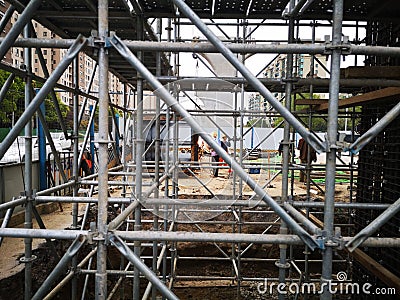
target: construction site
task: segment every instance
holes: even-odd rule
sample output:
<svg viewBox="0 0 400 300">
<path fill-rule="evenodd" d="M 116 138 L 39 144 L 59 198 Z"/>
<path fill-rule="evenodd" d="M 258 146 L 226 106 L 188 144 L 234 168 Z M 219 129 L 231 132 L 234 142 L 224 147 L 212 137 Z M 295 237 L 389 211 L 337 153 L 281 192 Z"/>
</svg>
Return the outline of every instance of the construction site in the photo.
<svg viewBox="0 0 400 300">
<path fill-rule="evenodd" d="M 0 2 L 0 84 L 0 299 L 385 299 L 400 299 L 400 1 L 352 0 L 198 0 L 10 0 Z"/>
</svg>

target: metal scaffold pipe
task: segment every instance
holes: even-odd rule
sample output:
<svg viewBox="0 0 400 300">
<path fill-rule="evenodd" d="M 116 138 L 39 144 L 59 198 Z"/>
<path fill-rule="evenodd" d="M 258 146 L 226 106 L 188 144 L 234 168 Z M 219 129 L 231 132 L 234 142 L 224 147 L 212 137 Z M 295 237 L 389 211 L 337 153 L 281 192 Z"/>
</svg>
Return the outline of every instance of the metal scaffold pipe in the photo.
<svg viewBox="0 0 400 300">
<path fill-rule="evenodd" d="M 109 80 L 108 76 L 109 68 L 108 52 L 105 48 L 105 42 L 108 37 L 109 32 L 108 25 L 108 7 L 109 1 L 105 0 L 98 0 L 98 37 L 100 41 L 98 53 L 99 71 L 99 124 L 99 128 L 98 132 L 99 136 L 99 150 L 98 179 L 99 183 L 98 188 L 98 199 L 97 226 L 99 242 L 97 246 L 97 263 L 95 279 L 95 283 L 96 299 L 106 299 L 107 295 L 107 275 L 106 271 L 107 263 L 107 246 L 105 242 L 108 229 L 107 225 L 108 207 L 108 169 L 107 165 L 108 159 L 108 124 L 109 88 L 108 89 Z"/>
<path fill-rule="evenodd" d="M 308 54 L 313 55 L 322 54 L 322 55 L 331 53 L 331 46 L 326 44 L 256 44 L 250 43 L 244 44 L 224 43 L 225 47 L 234 53 L 240 53 L 247 54 L 251 53 L 288 54 Z M 128 40 L 124 42 L 131 51 L 139 51 L 156 52 L 162 51 L 199 53 L 218 53 L 219 49 L 209 42 L 167 42 L 163 41 L 159 42 L 149 41 L 134 41 Z M 18 47 L 37 48 L 35 47 L 62 49 L 69 48 L 73 43 L 74 39 L 55 39 L 33 38 L 19 38 L 14 41 L 13 46 Z M 343 46 L 345 50 L 345 54 L 352 55 L 370 55 L 400 57 L 400 47 L 370 46 L 346 44 Z M 5 43 L 5 37 L 0 38 L 0 44 Z"/>
<path fill-rule="evenodd" d="M 225 162 L 227 162 L 240 178 L 242 178 L 260 197 L 264 201 L 285 221 L 286 221 L 291 229 L 302 238 L 307 245 L 312 249 L 319 247 L 318 243 L 302 228 L 264 191 L 242 168 L 219 144 L 215 142 L 213 138 L 209 134 L 205 132 L 203 127 L 198 124 L 195 120 L 156 79 L 146 68 L 130 51 L 122 42 L 118 37 L 114 36 L 109 41 L 129 63 L 138 70 L 141 74 L 152 86 L 155 90 L 155 94 L 159 96 L 189 124 L 193 130 L 201 136 L 207 144 L 215 150 Z"/>
<path fill-rule="evenodd" d="M 341 51 L 340 46 L 342 42 L 343 1 L 344 0 L 336 0 L 334 3 L 333 20 L 332 35 L 332 44 L 335 48 L 332 53 L 331 60 L 331 79 L 329 89 L 329 103 L 328 112 L 327 133 L 328 151 L 326 157 L 327 161 L 326 166 L 325 201 L 324 212 L 324 230 L 326 234 L 326 239 L 325 243 L 326 247 L 323 251 L 323 262 L 322 267 L 321 282 L 324 286 L 321 300 L 328 300 L 332 299 L 332 295 L 325 284 L 332 279 L 333 239 L 334 235 L 334 213 L 335 191 L 336 161 L 336 144 L 338 128 L 338 112 L 339 90 L 340 68 Z"/>
<path fill-rule="evenodd" d="M 224 44 L 201 20 L 183 0 L 172 0 L 175 4 L 193 23 L 208 39 L 220 52 L 246 79 L 285 119 L 285 120 L 289 122 L 311 146 L 319 153 L 326 151 L 326 145 L 318 139 L 315 135 L 308 131 L 296 117 L 287 110 L 258 79 L 254 76 L 250 70 L 246 68 L 228 48 Z"/>
</svg>

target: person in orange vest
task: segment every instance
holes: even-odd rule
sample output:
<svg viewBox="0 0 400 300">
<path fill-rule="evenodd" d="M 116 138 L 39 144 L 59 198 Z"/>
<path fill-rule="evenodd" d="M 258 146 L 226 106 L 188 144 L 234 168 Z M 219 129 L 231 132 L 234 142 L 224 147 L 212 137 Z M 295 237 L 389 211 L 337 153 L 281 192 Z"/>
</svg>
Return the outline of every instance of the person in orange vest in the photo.
<svg viewBox="0 0 400 300">
<path fill-rule="evenodd" d="M 92 162 L 90 153 L 88 151 L 84 151 L 82 158 L 81 165 L 81 173 L 83 177 L 83 172 L 85 177 L 92 174 Z"/>
</svg>

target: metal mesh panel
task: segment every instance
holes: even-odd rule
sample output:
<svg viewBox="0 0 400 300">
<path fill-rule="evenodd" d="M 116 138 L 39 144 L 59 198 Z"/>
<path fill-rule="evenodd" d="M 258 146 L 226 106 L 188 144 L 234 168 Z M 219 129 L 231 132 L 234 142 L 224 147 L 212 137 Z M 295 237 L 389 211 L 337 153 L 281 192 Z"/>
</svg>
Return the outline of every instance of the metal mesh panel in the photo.
<svg viewBox="0 0 400 300">
<path fill-rule="evenodd" d="M 397 118 L 367 146 L 360 152 L 358 164 L 357 197 L 357 202 L 394 203 L 400 196 L 400 118 Z M 391 248 L 380 249 L 376 248 L 367 248 L 365 247 L 361 249 L 386 268 L 398 276 L 400 276 L 400 253 L 399 249 Z M 360 127 L 361 134 L 365 132 L 390 110 L 397 103 L 388 103 L 378 107 L 366 106 L 363 107 Z M 371 274 L 361 265 L 355 261 L 354 266 L 354 280 L 360 283 L 367 282 L 379 287 L 386 287 L 380 280 Z M 379 215 L 381 211 L 365 210 L 358 210 L 354 219 L 356 232 L 360 231 Z M 398 214 L 384 225 L 375 235 L 382 237 L 399 237 L 400 214 Z M 386 298 L 382 294 L 378 299 L 391 299 L 389 294 Z M 363 299 L 364 296 L 358 294 L 357 299 Z M 375 299 L 371 294 L 368 299 Z"/>
</svg>

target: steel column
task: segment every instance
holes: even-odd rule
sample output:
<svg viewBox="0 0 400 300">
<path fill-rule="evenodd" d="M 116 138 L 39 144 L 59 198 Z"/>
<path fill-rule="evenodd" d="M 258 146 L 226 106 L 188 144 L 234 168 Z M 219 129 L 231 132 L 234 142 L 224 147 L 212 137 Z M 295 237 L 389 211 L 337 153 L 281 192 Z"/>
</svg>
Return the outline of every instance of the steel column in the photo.
<svg viewBox="0 0 400 300">
<path fill-rule="evenodd" d="M 109 69 L 108 54 L 105 48 L 105 42 L 108 37 L 108 0 L 98 0 L 98 37 L 101 41 L 98 54 L 99 70 L 99 99 L 98 103 L 99 109 L 99 151 L 98 178 L 99 182 L 98 191 L 98 205 L 97 228 L 98 232 L 97 271 L 95 277 L 95 284 L 96 300 L 102 300 L 107 298 L 107 275 L 106 271 L 107 259 L 107 247 L 105 241 L 107 234 L 108 196 L 108 169 L 107 165 L 108 159 L 108 107 L 109 103 L 108 74 Z"/>
<path fill-rule="evenodd" d="M 25 168 L 24 181 L 25 195 L 26 199 L 25 216 L 24 229 L 30 229 L 33 227 L 32 218 L 33 197 L 32 182 L 32 123 L 29 119 L 25 126 L 25 159 L 24 170 Z M 32 262 L 35 258 L 32 254 L 32 238 L 24 238 L 25 248 L 25 256 L 19 260 L 25 264 L 25 289 L 24 294 L 25 300 L 30 299 L 32 294 Z M 27 74 L 25 85 L 25 110 L 31 105 L 32 97 L 32 80 L 31 76 L 32 72 L 32 57 L 30 49 L 24 48 L 24 62 L 26 66 Z M 24 29 L 24 37 L 28 38 L 30 34 L 30 28 L 28 24 Z"/>
<path fill-rule="evenodd" d="M 325 283 L 321 299 L 325 300 L 332 299 L 332 297 L 326 283 L 331 281 L 332 275 L 333 243 L 332 239 L 334 235 L 334 212 L 335 190 L 336 162 L 336 145 L 338 125 L 338 112 L 339 90 L 340 68 L 341 51 L 340 47 L 342 40 L 343 2 L 343 0 L 335 0 L 334 3 L 332 37 L 332 45 L 335 47 L 332 53 L 331 60 L 331 74 L 329 92 L 329 101 L 328 116 L 327 131 L 328 151 L 326 155 L 326 169 L 324 219 L 324 229 L 326 237 L 325 248 L 323 252 L 323 261 L 321 279 L 321 284 Z"/>
</svg>

